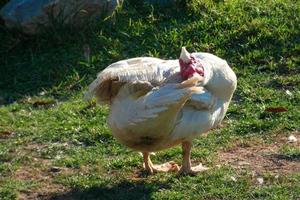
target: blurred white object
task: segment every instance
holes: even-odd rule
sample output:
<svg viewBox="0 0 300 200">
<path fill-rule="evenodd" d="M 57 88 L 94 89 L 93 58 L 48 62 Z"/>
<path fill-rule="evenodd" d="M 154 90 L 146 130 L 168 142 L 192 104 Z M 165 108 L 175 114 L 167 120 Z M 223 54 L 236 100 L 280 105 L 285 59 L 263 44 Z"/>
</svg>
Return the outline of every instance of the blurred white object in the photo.
<svg viewBox="0 0 300 200">
<path fill-rule="evenodd" d="M 293 143 L 297 142 L 297 138 L 293 135 L 290 135 L 288 138 L 288 142 Z"/>
<path fill-rule="evenodd" d="M 285 93 L 289 96 L 293 96 L 292 92 L 291 92 L 288 90 L 286 90 Z"/>
<path fill-rule="evenodd" d="M 238 180 L 233 176 L 231 176 L 230 179 L 235 182 Z"/>
<path fill-rule="evenodd" d="M 264 179 L 262 177 L 258 177 L 257 180 L 258 184 L 262 185 L 264 183 Z"/>
</svg>

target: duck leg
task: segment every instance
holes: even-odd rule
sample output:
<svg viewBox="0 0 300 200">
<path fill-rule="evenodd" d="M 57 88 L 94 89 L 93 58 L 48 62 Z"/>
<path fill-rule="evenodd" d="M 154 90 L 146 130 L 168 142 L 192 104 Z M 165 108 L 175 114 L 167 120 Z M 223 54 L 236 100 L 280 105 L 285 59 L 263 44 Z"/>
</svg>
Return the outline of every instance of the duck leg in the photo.
<svg viewBox="0 0 300 200">
<path fill-rule="evenodd" d="M 144 167 L 147 172 L 151 174 L 153 174 L 155 172 L 162 172 L 179 171 L 179 166 L 174 162 L 168 162 L 161 165 L 154 165 L 151 161 L 150 157 L 150 153 L 148 152 L 143 152 Z"/>
<path fill-rule="evenodd" d="M 183 153 L 183 157 L 182 166 L 179 172 L 180 174 L 189 175 L 194 175 L 198 173 L 210 169 L 201 165 L 203 164 L 200 164 L 194 167 L 191 166 L 191 161 L 190 157 L 191 155 L 191 151 L 192 143 L 190 142 L 183 142 L 182 145 Z"/>
</svg>

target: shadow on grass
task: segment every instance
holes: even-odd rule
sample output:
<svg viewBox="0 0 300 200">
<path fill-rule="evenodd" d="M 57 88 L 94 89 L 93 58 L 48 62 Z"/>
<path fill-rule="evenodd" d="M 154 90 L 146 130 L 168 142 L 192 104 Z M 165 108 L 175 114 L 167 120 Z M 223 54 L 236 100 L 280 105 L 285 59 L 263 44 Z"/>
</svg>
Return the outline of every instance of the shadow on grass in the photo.
<svg viewBox="0 0 300 200">
<path fill-rule="evenodd" d="M 79 189 L 81 188 L 74 189 L 66 193 L 55 195 L 47 199 L 53 200 L 74 199 L 103 199 L 107 200 L 130 199 L 151 199 L 152 193 L 159 189 L 164 188 L 168 188 L 168 185 L 161 183 L 156 183 L 150 182 L 152 183 L 139 182 L 141 181 L 135 182 L 124 181 L 114 185 L 108 185 L 92 187 L 87 189 Z"/>
<path fill-rule="evenodd" d="M 300 162 L 300 154 L 287 154 L 289 155 L 281 154 L 276 154 L 272 155 L 272 157 L 277 159 L 280 160 L 292 161 L 296 162 Z"/>
<path fill-rule="evenodd" d="M 147 33 L 147 43 L 140 46 L 141 40 L 145 37 L 140 35 L 135 36 L 135 30 L 127 26 L 129 19 L 136 23 L 147 18 L 144 13 L 140 13 L 134 8 L 126 8 L 114 17 L 115 20 L 110 20 L 89 25 L 82 30 L 77 30 L 70 27 L 52 27 L 43 31 L 42 34 L 31 36 L 21 34 L 21 33 L 7 30 L 4 25 L 0 25 L 0 36 L 2 40 L 0 48 L 0 98 L 5 102 L 0 104 L 8 104 L 29 95 L 38 95 L 45 90 L 50 96 L 59 97 L 68 97 L 67 93 L 71 93 L 75 90 L 80 90 L 93 80 L 99 71 L 114 62 L 126 58 L 147 55 L 150 49 L 154 49 L 152 42 L 155 38 L 155 34 L 152 34 L 154 27 L 143 25 L 143 32 Z M 152 11 L 148 8 L 143 8 L 147 14 Z M 157 34 L 160 31 L 155 30 Z"/>
</svg>

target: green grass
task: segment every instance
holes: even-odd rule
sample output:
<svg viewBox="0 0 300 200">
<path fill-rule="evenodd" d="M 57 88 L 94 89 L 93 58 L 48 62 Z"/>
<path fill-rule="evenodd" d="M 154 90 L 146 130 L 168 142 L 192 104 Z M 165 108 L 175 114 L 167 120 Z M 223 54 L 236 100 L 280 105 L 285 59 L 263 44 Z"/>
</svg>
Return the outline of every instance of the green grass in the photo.
<svg viewBox="0 0 300 200">
<path fill-rule="evenodd" d="M 109 20 L 90 25 L 80 31 L 55 25 L 36 36 L 26 36 L 11 32 L 0 26 L 0 129 L 0 199 L 13 199 L 26 195 L 36 198 L 33 193 L 43 187 L 45 181 L 54 187 L 47 195 L 48 198 L 100 199 L 300 199 L 300 172 L 282 174 L 276 179 L 274 174 L 260 174 L 265 180 L 264 185 L 258 185 L 250 170 L 235 170 L 233 166 L 225 166 L 218 162 L 219 152 L 229 149 L 238 141 L 246 141 L 250 138 L 258 138 L 267 143 L 276 143 L 278 137 L 285 138 L 292 133 L 299 132 L 300 118 L 300 19 L 300 2 L 291 0 L 242 1 L 238 0 L 223 1 L 193 0 L 185 6 L 169 8 L 161 8 L 148 5 L 138 5 L 127 3 Z M 192 155 L 193 163 L 201 162 L 212 168 L 209 172 L 193 177 L 179 177 L 175 174 L 156 174 L 152 176 L 140 176 L 142 159 L 138 154 L 117 143 L 111 134 L 106 122 L 109 108 L 90 105 L 82 100 L 83 92 L 99 71 L 111 63 L 121 59 L 139 56 L 153 56 L 167 59 L 178 57 L 181 46 L 186 46 L 191 51 L 203 51 L 212 53 L 227 60 L 238 76 L 238 87 L 224 122 L 225 128 L 213 130 L 207 137 L 200 137 L 195 140 Z M 277 153 L 283 161 L 299 163 L 299 146 L 281 142 Z M 152 159 L 156 163 L 172 160 L 181 162 L 181 151 L 180 146 L 157 153 Z M 289 111 L 281 113 L 264 112 L 268 107 L 284 107 Z M 87 44 L 91 50 L 91 57 L 89 63 L 83 56 L 83 49 Z M 51 166 L 57 166 L 61 171 L 51 172 Z M 39 173 L 44 177 L 51 177 L 46 180 L 37 178 Z M 287 89 L 293 94 L 288 96 Z M 20 172 L 26 172 L 21 178 Z M 230 176 L 236 177 L 236 183 Z"/>
</svg>

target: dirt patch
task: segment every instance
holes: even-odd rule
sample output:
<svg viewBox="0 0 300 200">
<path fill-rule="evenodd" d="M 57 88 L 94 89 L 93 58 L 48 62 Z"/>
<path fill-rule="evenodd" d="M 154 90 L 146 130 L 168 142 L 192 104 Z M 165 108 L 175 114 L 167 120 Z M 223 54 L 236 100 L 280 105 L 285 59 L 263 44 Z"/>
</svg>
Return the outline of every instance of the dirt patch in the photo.
<svg viewBox="0 0 300 200">
<path fill-rule="evenodd" d="M 219 158 L 219 163 L 223 165 L 229 165 L 239 170 L 246 169 L 251 171 L 256 174 L 271 173 L 269 174 L 283 175 L 295 173 L 300 171 L 300 159 L 292 159 L 283 154 L 280 153 L 280 149 L 285 145 L 292 147 L 300 148 L 300 144 L 299 140 L 295 143 L 289 143 L 287 137 L 280 136 L 273 138 L 271 142 L 266 143 L 261 139 L 251 139 L 245 142 L 237 142 L 234 146 L 227 150 L 222 152 L 218 152 Z M 300 132 L 295 132 L 297 133 L 292 133 L 298 138 L 300 138 Z"/>
<path fill-rule="evenodd" d="M 59 193 L 65 192 L 68 190 L 62 185 L 54 182 L 55 176 L 62 174 L 73 174 L 72 169 L 60 167 L 56 167 L 52 165 L 52 160 L 39 157 L 37 153 L 39 149 L 47 148 L 47 145 L 32 144 L 28 144 L 28 145 L 17 150 L 15 153 L 24 158 L 26 158 L 26 164 L 21 167 L 14 172 L 14 179 L 22 181 L 26 181 L 33 182 L 34 186 L 26 190 L 20 191 L 18 199 L 22 200 L 33 199 L 47 199 L 53 195 Z"/>
<path fill-rule="evenodd" d="M 59 184 L 54 183 L 53 178 L 55 177 L 50 172 L 44 169 L 42 169 L 34 167 L 21 167 L 23 168 L 19 169 L 15 172 L 15 178 L 18 180 L 28 181 L 32 181 L 37 184 L 34 188 L 25 191 L 21 191 L 18 198 L 21 200 L 24 199 L 44 199 L 51 195 L 56 193 L 65 191 L 66 189 L 65 187 Z"/>
</svg>

